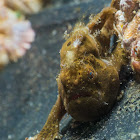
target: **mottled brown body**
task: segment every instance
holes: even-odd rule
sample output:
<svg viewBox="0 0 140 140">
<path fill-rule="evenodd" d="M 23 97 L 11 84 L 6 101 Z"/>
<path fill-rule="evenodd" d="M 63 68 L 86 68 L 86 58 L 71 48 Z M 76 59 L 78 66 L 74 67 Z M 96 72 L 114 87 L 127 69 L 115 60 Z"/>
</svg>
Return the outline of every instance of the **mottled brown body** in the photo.
<svg viewBox="0 0 140 140">
<path fill-rule="evenodd" d="M 59 95 L 55 105 L 54 105 L 46 123 L 41 131 L 38 135 L 33 138 L 36 140 L 50 140 L 59 138 L 59 123 L 61 119 L 66 112 L 72 116 L 75 120 L 80 121 L 95 121 L 110 111 L 117 98 L 119 91 L 120 84 L 119 77 L 119 72 L 122 66 L 127 63 L 127 54 L 118 42 L 116 49 L 110 54 L 109 52 L 110 44 L 110 37 L 115 33 L 113 27 L 114 19 L 114 15 L 117 10 L 113 7 L 117 6 L 116 1 L 112 1 L 111 6 L 102 10 L 99 14 L 92 19 L 90 21 L 87 25 L 83 25 L 82 23 L 78 23 L 75 27 L 68 40 L 64 43 L 60 52 L 61 60 L 61 69 L 57 79 Z"/>
</svg>

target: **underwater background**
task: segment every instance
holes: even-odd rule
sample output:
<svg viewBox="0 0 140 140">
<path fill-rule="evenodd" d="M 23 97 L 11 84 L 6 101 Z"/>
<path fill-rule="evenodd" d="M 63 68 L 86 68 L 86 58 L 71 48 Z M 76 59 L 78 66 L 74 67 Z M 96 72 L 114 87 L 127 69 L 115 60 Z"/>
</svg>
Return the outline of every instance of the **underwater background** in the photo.
<svg viewBox="0 0 140 140">
<path fill-rule="evenodd" d="M 88 22 L 89 15 L 99 13 L 103 7 L 109 6 L 111 0 L 63 0 L 57 1 L 53 0 L 45 9 L 37 14 L 30 15 L 26 17 L 32 22 L 32 26 L 36 33 L 36 37 L 31 49 L 27 52 L 25 56 L 16 63 L 12 63 L 5 67 L 0 73 L 0 140 L 23 140 L 27 137 L 35 135 L 39 131 L 40 131 L 44 124 L 50 111 L 56 100 L 58 92 L 56 78 L 60 70 L 60 56 L 59 52 L 64 42 L 64 33 L 66 30 L 70 32 L 75 23 L 79 21 L 83 21 Z M 62 140 L 133 140 L 140 140 L 140 85 L 133 79 L 133 75 L 130 66 L 125 67 L 121 75 L 122 81 L 121 89 L 124 94 L 123 98 L 118 102 L 116 104 L 110 113 L 99 121 L 95 123 L 91 122 L 85 123 L 76 123 L 70 116 L 66 115 L 62 121 L 60 126 L 63 137 Z"/>
</svg>

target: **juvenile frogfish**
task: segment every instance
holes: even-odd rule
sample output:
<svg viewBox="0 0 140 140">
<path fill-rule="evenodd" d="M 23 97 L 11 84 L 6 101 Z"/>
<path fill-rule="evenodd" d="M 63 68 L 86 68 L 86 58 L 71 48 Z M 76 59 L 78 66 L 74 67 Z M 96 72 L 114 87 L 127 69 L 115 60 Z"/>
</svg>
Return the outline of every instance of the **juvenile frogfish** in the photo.
<svg viewBox="0 0 140 140">
<path fill-rule="evenodd" d="M 26 138 L 26 140 L 48 140 L 59 139 L 59 124 L 65 113 L 70 114 L 75 120 L 84 122 L 89 121 L 96 121 L 102 116 L 108 113 L 112 108 L 119 94 L 119 89 L 120 85 L 119 74 L 122 65 L 126 65 L 128 60 L 127 57 L 127 53 L 124 48 L 122 48 L 119 42 L 116 47 L 110 55 L 109 51 L 110 45 L 110 40 L 111 36 L 115 33 L 113 27 L 115 15 L 117 9 L 113 8 L 114 4 L 112 3 L 113 6 L 106 8 L 104 8 L 101 12 L 91 19 L 87 25 L 80 23 L 76 25 L 70 36 L 63 45 L 60 52 L 61 62 L 60 64 L 61 68 L 60 73 L 57 78 L 58 88 L 59 94 L 57 100 L 50 113 L 48 117 L 47 121 L 41 131 L 35 137 Z"/>
</svg>

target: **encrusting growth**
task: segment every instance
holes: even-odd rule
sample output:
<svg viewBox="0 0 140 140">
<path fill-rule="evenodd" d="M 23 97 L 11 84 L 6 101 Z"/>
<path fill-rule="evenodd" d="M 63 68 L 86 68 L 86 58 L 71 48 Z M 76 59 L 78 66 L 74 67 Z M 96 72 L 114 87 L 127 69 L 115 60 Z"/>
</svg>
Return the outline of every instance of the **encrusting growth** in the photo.
<svg viewBox="0 0 140 140">
<path fill-rule="evenodd" d="M 140 1 L 138 0 L 121 0 L 120 3 L 120 10 L 117 11 L 115 17 L 116 15 L 116 26 L 118 31 L 120 35 L 119 35 L 122 46 L 123 47 L 130 53 L 131 61 L 131 65 L 134 71 L 137 75 L 138 78 L 136 79 L 140 79 Z"/>
</svg>

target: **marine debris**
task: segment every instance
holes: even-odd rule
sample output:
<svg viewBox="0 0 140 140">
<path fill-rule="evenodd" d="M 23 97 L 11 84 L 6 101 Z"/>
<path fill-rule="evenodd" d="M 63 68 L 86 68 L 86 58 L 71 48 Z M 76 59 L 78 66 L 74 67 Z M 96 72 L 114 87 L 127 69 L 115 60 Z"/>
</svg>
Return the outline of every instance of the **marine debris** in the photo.
<svg viewBox="0 0 140 140">
<path fill-rule="evenodd" d="M 131 57 L 131 63 L 133 70 L 139 73 L 139 59 L 140 55 L 139 30 L 139 19 L 140 15 L 139 11 L 140 3 L 138 0 L 112 0 L 110 7 L 105 8 L 97 15 L 90 19 L 89 23 L 86 25 L 83 23 L 77 23 L 66 42 L 64 43 L 60 52 L 61 62 L 61 68 L 60 73 L 57 78 L 58 88 L 59 94 L 57 100 L 50 113 L 48 117 L 47 121 L 41 131 L 34 137 L 26 138 L 26 140 L 46 140 L 61 139 L 59 133 L 59 124 L 65 113 L 70 114 L 75 120 L 84 122 L 89 121 L 96 121 L 102 116 L 106 114 L 111 110 L 119 95 L 120 86 L 119 73 L 123 65 L 129 65 Z M 110 40 L 113 35 L 117 35 L 118 39 L 116 47 L 110 52 Z M 129 15 L 128 11 L 133 11 Z"/>
<path fill-rule="evenodd" d="M 17 61 L 18 59 L 18 58 L 22 57 L 31 46 L 31 42 L 35 41 L 34 40 L 35 34 L 31 26 L 31 23 L 27 20 L 25 20 L 25 17 L 18 12 L 16 12 L 6 7 L 5 2 L 6 1 L 2 0 L 0 2 L 0 68 L 4 68 L 2 67 L 6 65 L 11 61 Z"/>
</svg>

